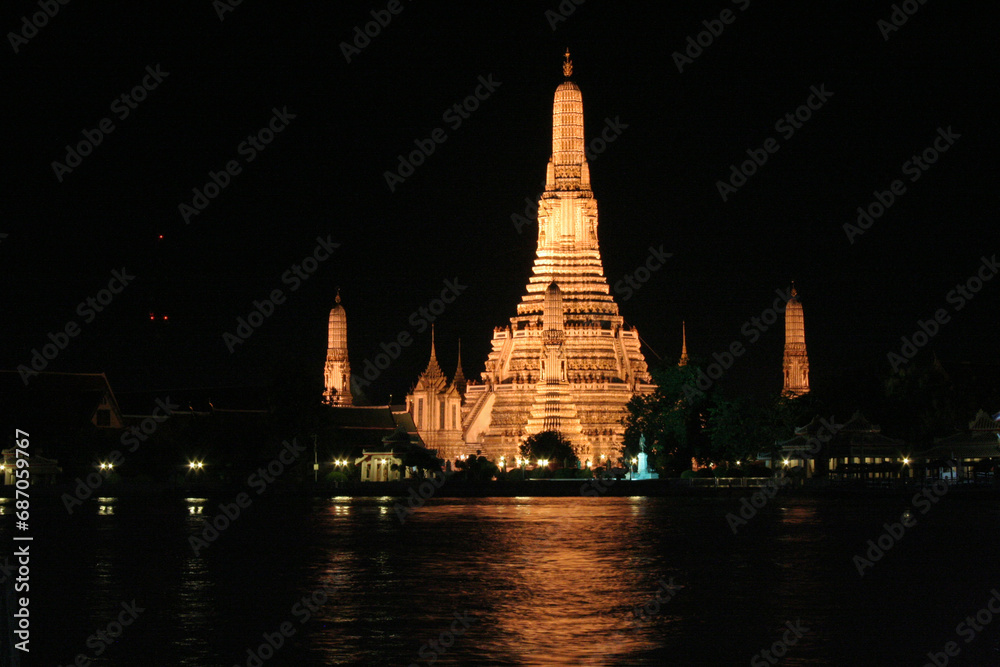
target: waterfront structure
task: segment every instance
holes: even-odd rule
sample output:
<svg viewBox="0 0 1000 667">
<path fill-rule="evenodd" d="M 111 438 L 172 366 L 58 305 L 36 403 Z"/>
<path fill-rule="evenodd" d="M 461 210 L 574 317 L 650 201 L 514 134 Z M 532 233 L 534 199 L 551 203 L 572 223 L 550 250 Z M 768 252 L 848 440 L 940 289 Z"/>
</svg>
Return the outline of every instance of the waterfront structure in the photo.
<svg viewBox="0 0 1000 667">
<path fill-rule="evenodd" d="M 598 240 L 598 207 L 592 188 L 584 134 L 582 92 L 572 79 L 572 63 L 567 52 L 563 68 L 565 79 L 555 90 L 552 121 L 552 153 L 546 169 L 546 185 L 538 206 L 538 230 L 536 255 L 526 291 L 508 325 L 494 330 L 492 344 L 480 382 L 469 382 L 465 394 L 462 429 L 465 446 L 493 459 L 515 460 L 519 445 L 526 437 L 545 430 L 557 430 L 575 447 L 581 460 L 618 459 L 624 431 L 625 404 L 636 394 L 654 390 L 636 331 L 624 323 L 604 276 Z"/>
<path fill-rule="evenodd" d="M 1000 422 L 981 409 L 968 424 L 968 428 L 948 436 L 935 439 L 933 446 L 921 452 L 920 457 L 928 468 L 947 468 L 946 476 L 961 478 L 975 479 L 977 473 L 995 473 L 995 466 L 1000 457 Z"/>
<path fill-rule="evenodd" d="M 793 282 L 791 289 L 791 296 L 786 304 L 785 313 L 785 338 L 783 371 L 784 377 L 783 394 L 791 398 L 799 397 L 809 392 L 809 367 L 804 332 L 804 315 L 802 306 Z"/>
<path fill-rule="evenodd" d="M 438 456 L 446 460 L 455 459 L 465 451 L 462 433 L 462 405 L 464 391 L 467 383 L 461 368 L 461 354 L 459 349 L 458 366 L 453 379 L 450 383 L 437 361 L 433 326 L 432 324 L 430 359 L 428 365 L 406 397 L 406 410 L 412 418 L 426 446 L 437 451 Z"/>
<path fill-rule="evenodd" d="M 339 289 L 335 298 L 335 306 L 330 312 L 328 330 L 328 349 L 324 372 L 325 390 L 323 399 L 325 403 L 334 406 L 350 406 L 353 402 L 350 385 L 351 375 L 348 355 L 346 313 L 341 303 Z"/>
<path fill-rule="evenodd" d="M 829 474 L 839 478 L 862 477 L 889 477 L 912 476 L 910 448 L 904 441 L 883 435 L 879 426 L 868 421 L 860 411 L 856 411 L 846 423 L 840 424 L 817 417 L 803 427 L 796 427 L 793 438 L 776 444 L 778 459 L 773 459 L 770 453 L 762 453 L 757 457 L 769 467 L 788 470 L 800 467 L 806 477 Z"/>
<path fill-rule="evenodd" d="M 363 450 L 362 456 L 355 460 L 354 464 L 360 467 L 360 482 L 375 482 L 398 481 L 400 477 L 400 470 L 402 466 L 402 459 L 394 455 L 393 451 L 379 451 L 371 452 Z M 406 477 L 409 477 L 409 471 L 406 469 Z"/>
</svg>

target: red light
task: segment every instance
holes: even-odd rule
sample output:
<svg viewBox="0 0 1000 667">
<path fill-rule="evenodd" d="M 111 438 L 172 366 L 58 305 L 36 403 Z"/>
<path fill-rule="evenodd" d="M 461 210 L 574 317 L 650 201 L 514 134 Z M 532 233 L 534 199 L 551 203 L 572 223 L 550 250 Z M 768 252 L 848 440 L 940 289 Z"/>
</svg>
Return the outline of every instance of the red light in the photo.
<svg viewBox="0 0 1000 667">
<path fill-rule="evenodd" d="M 158 237 L 161 241 L 164 237 L 161 233 Z"/>
<path fill-rule="evenodd" d="M 149 318 L 151 320 L 155 320 L 155 317 L 153 313 L 150 313 Z"/>
<path fill-rule="evenodd" d="M 164 320 L 168 320 L 168 316 L 165 315 L 161 318 Z"/>
</svg>

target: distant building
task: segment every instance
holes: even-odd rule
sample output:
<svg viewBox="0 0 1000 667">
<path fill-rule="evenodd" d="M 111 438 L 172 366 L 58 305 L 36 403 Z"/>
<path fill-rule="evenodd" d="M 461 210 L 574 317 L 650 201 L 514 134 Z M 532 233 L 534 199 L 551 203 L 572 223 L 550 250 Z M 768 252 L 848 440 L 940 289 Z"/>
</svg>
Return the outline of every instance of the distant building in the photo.
<svg viewBox="0 0 1000 667">
<path fill-rule="evenodd" d="M 462 405 L 466 381 L 461 366 L 461 353 L 459 348 L 457 369 L 453 379 L 450 383 L 439 365 L 436 355 L 433 327 L 432 329 L 430 359 L 427 367 L 406 397 L 406 408 L 428 448 L 437 450 L 439 457 L 452 461 L 466 450 L 462 435 Z"/>
<path fill-rule="evenodd" d="M 0 479 L 3 485 L 14 485 L 17 479 L 16 470 L 18 470 L 17 463 L 18 459 L 27 460 L 27 465 L 23 464 L 21 470 L 28 470 L 27 478 L 31 485 L 46 484 L 52 484 L 56 482 L 62 470 L 58 465 L 58 461 L 35 454 L 26 456 L 18 455 L 16 446 L 2 451 L 2 462 L 0 462 Z"/>
<path fill-rule="evenodd" d="M 809 424 L 795 429 L 794 438 L 776 444 L 779 459 L 773 460 L 769 452 L 759 456 L 769 467 L 791 469 L 802 468 L 806 476 L 811 477 L 817 474 L 827 474 L 840 477 L 889 477 L 912 476 L 910 448 L 904 441 L 882 435 L 880 427 L 868 421 L 860 411 L 856 411 L 849 421 L 843 424 L 838 424 L 816 417 Z"/>
<path fill-rule="evenodd" d="M 785 338 L 783 372 L 784 376 L 783 394 L 792 398 L 803 395 L 809 392 L 809 366 L 804 333 L 804 315 L 802 306 L 793 283 L 791 290 L 791 296 L 786 304 L 785 313 Z"/>
<path fill-rule="evenodd" d="M 360 482 L 376 482 L 397 481 L 401 479 L 400 470 L 402 466 L 402 459 L 395 456 L 391 450 L 382 452 L 381 451 L 371 452 L 364 450 L 363 455 L 355 460 L 354 464 L 360 468 Z M 406 477 L 409 477 L 409 471 L 406 471 Z"/>
<path fill-rule="evenodd" d="M 353 402 L 350 385 L 351 374 L 348 355 L 346 313 L 341 304 L 339 289 L 335 299 L 336 305 L 330 312 L 328 330 L 328 348 L 324 372 L 325 387 L 324 396 L 324 402 L 330 405 L 339 406 L 351 406 Z"/>
<path fill-rule="evenodd" d="M 934 445 L 928 449 L 920 452 L 920 457 L 928 467 L 945 468 L 949 469 L 949 473 L 960 478 L 974 478 L 977 473 L 995 473 L 995 467 L 1000 458 L 1000 421 L 981 410 L 969 424 L 967 429 L 945 437 L 936 439 Z"/>
</svg>

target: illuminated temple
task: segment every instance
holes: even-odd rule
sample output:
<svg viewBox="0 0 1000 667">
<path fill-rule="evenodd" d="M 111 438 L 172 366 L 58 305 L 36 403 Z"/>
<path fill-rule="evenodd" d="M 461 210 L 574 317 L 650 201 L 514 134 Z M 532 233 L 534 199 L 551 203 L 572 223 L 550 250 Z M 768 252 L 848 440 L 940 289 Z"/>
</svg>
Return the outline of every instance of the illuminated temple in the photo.
<svg viewBox="0 0 1000 667">
<path fill-rule="evenodd" d="M 339 289 L 335 299 L 335 306 L 330 312 L 328 330 L 328 346 L 327 355 L 324 371 L 324 402 L 333 406 L 351 406 L 353 401 L 350 385 L 351 374 L 348 353 L 346 325 L 346 313 L 341 303 Z"/>
<path fill-rule="evenodd" d="M 462 413 L 462 441 L 455 444 L 467 451 L 479 450 L 493 460 L 502 455 L 512 462 L 524 437 L 546 430 L 558 430 L 577 448 L 581 460 L 599 463 L 602 453 L 614 462 L 619 457 L 624 428 L 625 405 L 633 395 L 654 390 L 636 331 L 625 325 L 604 276 L 598 241 L 598 212 L 585 153 L 582 93 L 571 79 L 572 65 L 567 51 L 564 67 L 565 81 L 558 86 L 554 95 L 552 153 L 547 166 L 545 190 L 539 201 L 537 250 L 531 277 L 509 325 L 494 330 L 491 349 L 480 382 L 468 382 Z M 439 456 L 450 457 L 450 448 L 444 447 Z"/>
<path fill-rule="evenodd" d="M 785 314 L 785 341 L 783 367 L 783 394 L 791 398 L 809 393 L 809 366 L 804 331 L 804 315 L 802 306 L 793 282 L 791 289 L 791 296 L 786 305 Z"/>
</svg>

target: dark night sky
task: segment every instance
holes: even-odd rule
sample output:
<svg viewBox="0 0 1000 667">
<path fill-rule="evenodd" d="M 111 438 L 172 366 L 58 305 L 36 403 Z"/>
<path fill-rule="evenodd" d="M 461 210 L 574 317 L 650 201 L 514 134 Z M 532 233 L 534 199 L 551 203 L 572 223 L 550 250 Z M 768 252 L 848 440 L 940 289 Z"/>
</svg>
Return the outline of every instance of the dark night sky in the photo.
<svg viewBox="0 0 1000 667">
<path fill-rule="evenodd" d="M 69 3 L 15 54 L 7 41 L 3 76 L 8 123 L 0 251 L 4 285 L 3 368 L 15 368 L 72 319 L 83 329 L 46 370 L 105 371 L 116 390 L 260 383 L 280 364 L 307 364 L 319 377 L 325 354 L 326 319 L 338 284 L 347 309 L 353 370 L 404 329 L 418 339 L 372 386 L 373 399 L 399 398 L 426 363 L 430 332 L 418 333 L 408 319 L 454 279 L 469 287 L 437 320 L 439 359 L 450 374 L 461 336 L 466 376 L 479 377 L 493 330 L 514 314 L 534 257 L 535 226 L 518 235 L 510 217 L 541 189 L 551 145 L 551 106 L 564 48 L 570 46 L 584 100 L 588 140 L 612 117 L 629 126 L 591 165 L 605 271 L 612 285 L 646 261 L 650 245 L 674 254 L 629 301 L 616 294 L 623 314 L 658 355 L 677 357 L 681 319 L 687 319 L 690 353 L 708 356 L 741 339 L 742 323 L 768 308 L 776 290 L 795 280 L 803 297 L 813 385 L 889 368 L 885 356 L 940 307 L 953 316 L 927 347 L 944 360 L 995 363 L 1000 280 L 992 281 L 959 313 L 945 296 L 996 252 L 995 31 L 978 9 L 931 1 L 885 41 L 875 22 L 891 14 L 891 3 L 844 3 L 702 2 L 681 7 L 590 0 L 552 31 L 544 13 L 558 2 L 410 3 L 348 64 L 338 45 L 385 3 L 341 2 L 305 7 L 246 0 L 220 21 L 210 1 L 195 3 Z M 763 334 L 731 372 L 758 386 L 780 387 L 781 326 Z M 232 355 L 221 338 L 272 289 L 284 289 L 289 299 Z M 231 159 L 241 160 L 243 171 L 187 226 L 177 207 Z M 904 179 L 907 191 L 852 246 L 842 227 L 895 179 Z M 772 136 L 781 148 L 725 203 L 714 184 Z M 440 126 L 449 138 L 392 193 L 382 174 Z M 60 184 L 50 164 L 108 116 L 116 127 Z M 342 245 L 299 290 L 290 293 L 280 276 L 314 249 L 319 234 Z M 681 74 L 670 57 L 728 7 L 737 17 Z M 91 324 L 83 322 L 76 305 L 99 291 L 122 266 L 137 277 Z M 962 137 L 914 183 L 901 167 L 949 125 Z M 296 116 L 251 164 L 237 152 L 241 141 L 267 124 L 275 106 Z M 478 76 L 491 76 L 502 84 L 458 129 L 447 125 L 441 114 L 475 90 Z M 811 86 L 823 85 L 834 95 L 789 139 L 774 129 L 776 121 L 806 101 Z M 156 65 L 170 74 L 122 121 L 110 105 Z M 10 4 L 2 25 L 6 34 L 38 7 L 23 0 Z M 169 315 L 169 322 L 149 322 L 149 312 Z"/>
</svg>

